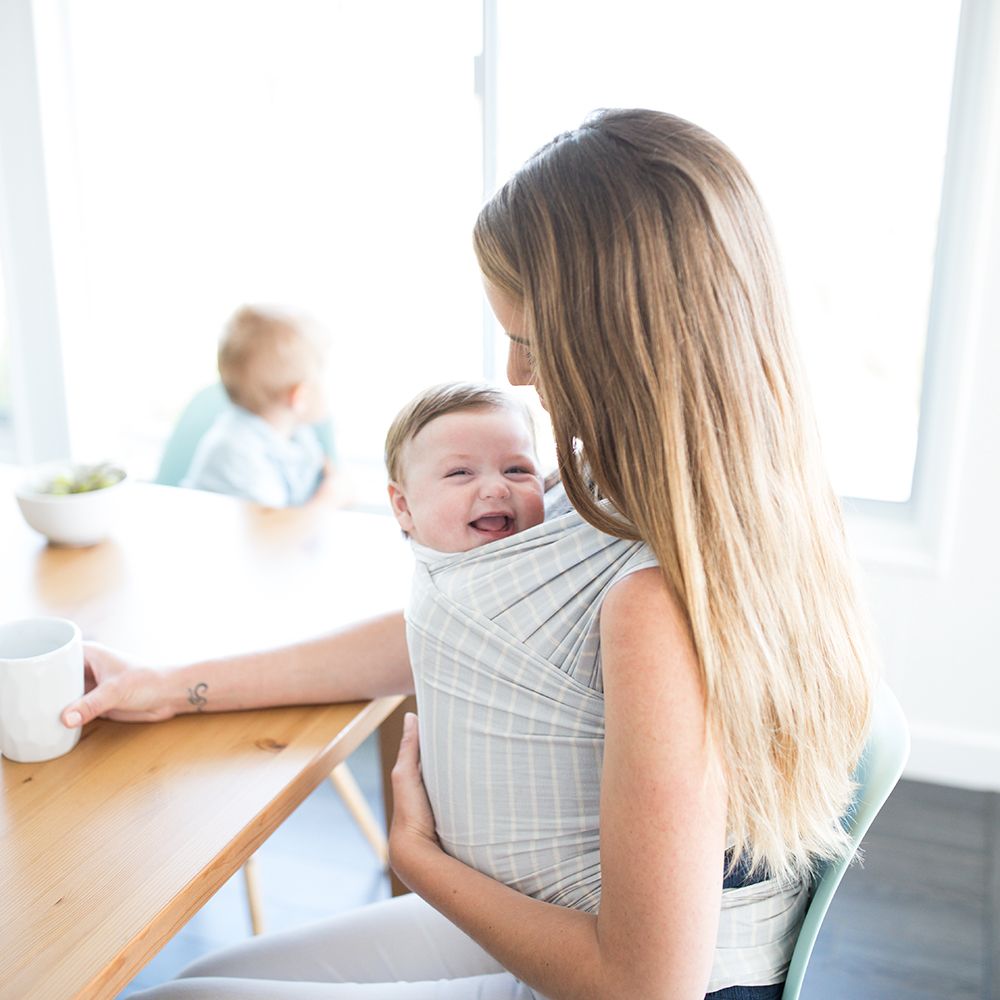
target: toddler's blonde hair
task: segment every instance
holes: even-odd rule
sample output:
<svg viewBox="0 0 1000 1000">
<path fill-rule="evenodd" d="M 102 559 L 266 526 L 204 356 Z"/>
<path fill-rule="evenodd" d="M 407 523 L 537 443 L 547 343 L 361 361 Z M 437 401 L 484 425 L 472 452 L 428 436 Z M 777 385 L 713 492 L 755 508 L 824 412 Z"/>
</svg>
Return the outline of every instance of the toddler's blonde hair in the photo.
<svg viewBox="0 0 1000 1000">
<path fill-rule="evenodd" d="M 219 344 L 218 367 L 221 380 L 231 401 L 249 411 L 259 415 L 283 403 L 289 392 L 316 372 L 323 362 L 323 353 L 317 334 L 305 319 L 273 308 L 247 305 L 237 310 L 226 324 Z"/>
</svg>

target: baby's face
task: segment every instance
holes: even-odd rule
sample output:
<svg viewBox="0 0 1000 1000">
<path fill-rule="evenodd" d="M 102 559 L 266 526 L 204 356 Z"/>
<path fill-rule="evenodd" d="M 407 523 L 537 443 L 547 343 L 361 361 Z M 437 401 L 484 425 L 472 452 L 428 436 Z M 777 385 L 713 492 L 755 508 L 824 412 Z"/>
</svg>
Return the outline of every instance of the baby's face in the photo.
<svg viewBox="0 0 1000 1000">
<path fill-rule="evenodd" d="M 537 466 L 531 434 L 523 416 L 517 411 L 504 408 L 458 411 L 440 416 L 428 423 L 406 444 L 403 453 L 404 482 L 389 484 L 390 498 L 395 516 L 403 529 L 417 543 L 442 552 L 461 552 L 509 536 L 544 521 L 543 482 Z"/>
</svg>

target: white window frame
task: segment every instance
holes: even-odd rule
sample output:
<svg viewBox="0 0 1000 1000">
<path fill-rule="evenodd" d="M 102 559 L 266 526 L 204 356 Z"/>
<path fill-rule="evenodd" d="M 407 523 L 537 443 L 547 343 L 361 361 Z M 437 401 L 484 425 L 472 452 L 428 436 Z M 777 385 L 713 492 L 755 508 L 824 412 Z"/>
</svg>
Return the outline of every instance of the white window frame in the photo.
<svg viewBox="0 0 1000 1000">
<path fill-rule="evenodd" d="M 28 464 L 70 456 L 70 443 L 60 335 L 60 328 L 38 78 L 32 0 L 0 0 L 0 262 L 4 269 L 10 355 L 11 411 L 17 462 Z"/>
<path fill-rule="evenodd" d="M 990 238 L 988 207 L 998 193 L 1000 119 L 1000 0 L 963 0 L 957 38 L 937 241 L 927 326 L 915 464 L 910 499 L 901 503 L 843 496 L 847 530 L 859 558 L 866 565 L 887 566 L 939 576 L 947 571 L 954 524 L 955 491 L 963 453 L 970 368 L 986 295 L 984 263 Z M 494 189 L 496 164 L 496 75 L 485 76 L 484 121 L 484 190 L 488 195 Z M 496 0 L 483 0 L 484 59 L 497 63 Z M 491 314 L 487 314 L 486 327 L 496 329 Z"/>
<path fill-rule="evenodd" d="M 988 291 L 986 265 L 991 237 L 991 208 L 1000 191 L 1000 0 L 963 0 L 959 26 L 925 352 L 916 457 L 911 496 L 905 504 L 844 497 L 848 531 L 860 560 L 867 565 L 889 567 L 939 577 L 947 574 L 955 525 L 956 495 L 966 436 L 971 368 L 977 337 L 984 334 Z"/>
<path fill-rule="evenodd" d="M 476 60 L 475 73 L 476 94 L 480 97 L 482 140 L 482 188 L 484 201 L 492 196 L 497 186 L 497 130 L 498 126 L 497 107 L 497 0 L 482 0 L 482 51 Z M 483 377 L 488 381 L 497 381 L 496 362 L 499 329 L 490 305 L 483 296 Z"/>
</svg>

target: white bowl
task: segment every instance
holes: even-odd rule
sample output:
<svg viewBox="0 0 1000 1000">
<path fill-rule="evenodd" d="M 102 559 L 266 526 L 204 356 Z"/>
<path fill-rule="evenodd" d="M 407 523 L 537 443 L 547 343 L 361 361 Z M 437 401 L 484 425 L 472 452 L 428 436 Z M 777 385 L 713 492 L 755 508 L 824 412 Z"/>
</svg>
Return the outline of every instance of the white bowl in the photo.
<svg viewBox="0 0 1000 1000">
<path fill-rule="evenodd" d="M 122 477 L 112 485 L 82 493 L 54 494 L 48 491 L 53 479 L 60 474 L 74 476 L 84 467 L 66 462 L 56 462 L 37 467 L 15 492 L 22 514 L 29 525 L 56 544 L 79 547 L 93 545 L 107 538 L 111 533 L 120 510 L 120 506 L 128 481 L 125 471 L 116 465 L 109 468 Z"/>
</svg>

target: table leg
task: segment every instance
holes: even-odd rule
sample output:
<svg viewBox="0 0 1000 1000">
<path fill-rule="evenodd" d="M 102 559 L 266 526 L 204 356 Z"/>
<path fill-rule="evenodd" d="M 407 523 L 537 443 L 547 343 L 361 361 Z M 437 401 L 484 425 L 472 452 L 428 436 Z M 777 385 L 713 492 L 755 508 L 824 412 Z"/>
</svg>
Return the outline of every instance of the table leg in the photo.
<svg viewBox="0 0 1000 1000">
<path fill-rule="evenodd" d="M 379 746 L 382 766 L 383 784 L 383 794 L 387 831 L 391 823 L 392 811 L 392 797 L 391 770 L 396 760 L 402 735 L 403 719 L 406 712 L 416 712 L 416 698 L 412 696 L 406 698 L 390 716 L 379 727 Z M 405 894 L 409 891 L 390 868 L 390 879 L 392 895 L 397 896 Z"/>
<path fill-rule="evenodd" d="M 330 776 L 330 781 L 375 854 L 384 869 L 388 864 L 388 854 L 386 834 L 381 828 L 371 811 L 365 798 L 345 760 L 334 769 Z"/>
<path fill-rule="evenodd" d="M 256 858 L 254 854 L 245 861 L 243 871 L 248 906 L 251 922 L 252 932 L 255 936 L 264 932 L 263 902 L 257 874 Z"/>
</svg>

